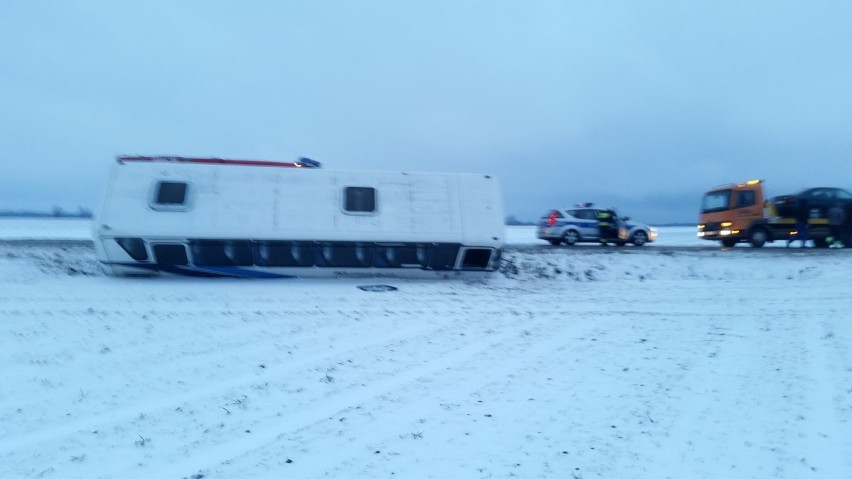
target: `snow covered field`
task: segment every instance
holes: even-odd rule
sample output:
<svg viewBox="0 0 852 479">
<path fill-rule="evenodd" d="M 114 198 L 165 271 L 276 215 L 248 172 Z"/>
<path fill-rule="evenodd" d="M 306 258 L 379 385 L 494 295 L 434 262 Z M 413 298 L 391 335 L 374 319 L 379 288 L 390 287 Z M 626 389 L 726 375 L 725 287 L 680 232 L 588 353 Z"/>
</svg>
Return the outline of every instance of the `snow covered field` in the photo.
<svg viewBox="0 0 852 479">
<path fill-rule="evenodd" d="M 393 280 L 396 292 L 367 292 L 355 288 L 366 280 L 253 280 L 102 277 L 89 246 L 0 243 L 0 359 L 3 365 L 0 411 L 0 478 L 389 478 L 481 478 L 496 477 L 606 478 L 852 478 L 852 302 L 849 285 L 852 250 L 707 249 L 690 228 L 661 228 L 659 243 L 643 248 L 549 247 L 509 250 L 502 272 L 483 282 Z M 74 220 L 0 220 L 0 239 L 87 239 L 89 222 Z M 540 244 L 528 228 L 511 228 L 506 235 L 512 244 Z M 667 250 L 664 245 L 698 245 L 706 248 Z"/>
</svg>

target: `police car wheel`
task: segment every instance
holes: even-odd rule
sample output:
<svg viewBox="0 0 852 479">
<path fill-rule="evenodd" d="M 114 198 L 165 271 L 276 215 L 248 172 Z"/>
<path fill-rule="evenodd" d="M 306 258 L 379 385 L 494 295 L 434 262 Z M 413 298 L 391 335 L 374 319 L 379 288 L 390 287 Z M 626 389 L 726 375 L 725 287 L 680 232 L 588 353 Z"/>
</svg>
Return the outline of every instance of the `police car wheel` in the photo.
<svg viewBox="0 0 852 479">
<path fill-rule="evenodd" d="M 575 244 L 579 240 L 579 236 L 577 232 L 573 230 L 569 230 L 564 233 L 562 241 L 567 245 L 571 246 Z"/>
<path fill-rule="evenodd" d="M 637 231 L 636 234 L 635 232 L 631 241 L 635 246 L 642 246 L 646 243 L 648 238 L 647 234 L 643 231 Z"/>
</svg>

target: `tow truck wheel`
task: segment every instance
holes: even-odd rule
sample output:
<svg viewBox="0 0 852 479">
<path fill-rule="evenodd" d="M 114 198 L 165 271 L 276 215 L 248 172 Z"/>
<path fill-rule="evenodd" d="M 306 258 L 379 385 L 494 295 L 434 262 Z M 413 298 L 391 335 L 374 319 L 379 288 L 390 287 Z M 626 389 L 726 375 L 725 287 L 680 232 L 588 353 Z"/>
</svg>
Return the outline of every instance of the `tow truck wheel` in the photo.
<svg viewBox="0 0 852 479">
<path fill-rule="evenodd" d="M 721 240 L 723 246 L 726 247 L 735 247 L 738 241 L 735 239 L 730 238 L 726 238 L 726 239 Z"/>
<path fill-rule="evenodd" d="M 766 232 L 763 228 L 757 228 L 752 231 L 750 237 L 750 242 L 753 247 L 758 248 L 762 247 L 768 241 L 768 236 Z"/>
<path fill-rule="evenodd" d="M 576 230 L 567 230 L 564 234 L 562 240 L 567 246 L 572 246 L 579 240 L 579 236 Z"/>
</svg>

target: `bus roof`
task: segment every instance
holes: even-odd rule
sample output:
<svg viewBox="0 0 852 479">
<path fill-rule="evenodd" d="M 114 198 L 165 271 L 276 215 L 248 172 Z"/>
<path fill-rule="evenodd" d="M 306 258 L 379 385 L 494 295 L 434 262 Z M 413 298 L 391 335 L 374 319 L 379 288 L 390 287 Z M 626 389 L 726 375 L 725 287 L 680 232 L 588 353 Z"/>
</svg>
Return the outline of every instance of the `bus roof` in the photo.
<svg viewBox="0 0 852 479">
<path fill-rule="evenodd" d="M 295 168 L 317 168 L 321 167 L 319 162 L 306 158 L 300 158 L 295 162 L 282 162 L 258 160 L 230 159 L 212 158 L 200 158 L 169 156 L 117 156 L 117 162 L 121 164 L 131 162 L 161 162 L 178 163 L 201 164 L 231 165 L 252 166 L 276 167 Z"/>
</svg>

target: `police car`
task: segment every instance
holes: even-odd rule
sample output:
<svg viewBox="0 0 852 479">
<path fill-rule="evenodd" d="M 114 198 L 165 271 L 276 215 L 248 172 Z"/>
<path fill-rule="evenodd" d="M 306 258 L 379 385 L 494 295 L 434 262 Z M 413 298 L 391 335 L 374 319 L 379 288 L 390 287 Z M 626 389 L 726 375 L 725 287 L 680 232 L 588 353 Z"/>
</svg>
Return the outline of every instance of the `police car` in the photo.
<svg viewBox="0 0 852 479">
<path fill-rule="evenodd" d="M 603 209 L 592 207 L 589 203 L 570 209 L 557 209 L 549 211 L 540 219 L 537 229 L 537 238 L 548 241 L 553 245 L 565 244 L 573 245 L 579 242 L 599 242 L 598 215 Z M 620 246 L 630 243 L 639 246 L 655 241 L 657 235 L 657 229 L 643 224 L 631 222 L 629 217 L 618 217 L 618 239 L 611 241 Z"/>
</svg>

